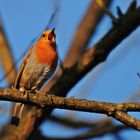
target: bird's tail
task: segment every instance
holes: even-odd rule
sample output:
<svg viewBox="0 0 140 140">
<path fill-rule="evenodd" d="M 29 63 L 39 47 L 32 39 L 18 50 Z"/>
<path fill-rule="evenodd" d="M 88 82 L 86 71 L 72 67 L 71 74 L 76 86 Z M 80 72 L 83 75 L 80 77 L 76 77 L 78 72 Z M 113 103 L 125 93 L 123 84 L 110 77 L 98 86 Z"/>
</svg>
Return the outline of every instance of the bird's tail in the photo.
<svg viewBox="0 0 140 140">
<path fill-rule="evenodd" d="M 13 112 L 11 123 L 16 126 L 18 126 L 21 118 L 24 106 L 24 104 L 20 103 L 15 103 L 14 107 Z"/>
</svg>

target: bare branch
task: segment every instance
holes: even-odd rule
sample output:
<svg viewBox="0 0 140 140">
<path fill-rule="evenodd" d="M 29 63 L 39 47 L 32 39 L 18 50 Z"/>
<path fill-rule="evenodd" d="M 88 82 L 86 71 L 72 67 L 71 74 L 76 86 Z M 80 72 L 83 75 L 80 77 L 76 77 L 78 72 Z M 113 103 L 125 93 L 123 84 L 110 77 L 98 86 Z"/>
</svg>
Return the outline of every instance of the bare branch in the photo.
<svg viewBox="0 0 140 140">
<path fill-rule="evenodd" d="M 1 47 L 0 52 L 0 57 L 2 66 L 5 73 L 5 76 L 0 79 L 0 81 L 1 81 L 6 78 L 7 81 L 9 85 L 12 85 L 14 83 L 16 75 L 16 71 L 14 62 L 11 51 L 9 47 L 9 44 L 8 44 L 4 30 L 2 26 L 2 22 L 1 21 L 0 28 L 0 49 Z"/>
<path fill-rule="evenodd" d="M 65 109 L 74 110 L 78 111 L 91 112 L 105 114 L 114 118 L 122 122 L 127 125 L 132 127 L 137 130 L 140 130 L 140 121 L 127 114 L 126 112 L 136 111 L 140 111 L 140 103 L 132 103 L 134 102 L 122 103 L 118 104 L 105 102 L 100 102 L 88 100 L 83 99 L 69 98 L 60 97 L 48 94 L 45 96 L 37 93 L 35 94 L 29 93 L 29 94 L 25 96 L 23 92 L 22 94 L 21 92 L 9 89 L 0 89 L 0 99 L 3 100 L 20 102 L 24 103 L 38 106 L 42 108 L 47 107 Z"/>
<path fill-rule="evenodd" d="M 89 48 L 79 60 L 78 63 L 71 68 L 64 71 L 63 75 L 58 79 L 56 84 L 51 88 L 51 92 L 52 91 L 58 95 L 62 96 L 66 96 L 67 92 L 82 78 L 92 69 L 96 67 L 97 65 L 106 60 L 109 54 L 114 48 L 140 25 L 140 7 L 130 13 L 125 15 L 119 19 L 118 20 L 118 25 L 114 26 L 100 41 L 91 48 Z"/>
<path fill-rule="evenodd" d="M 104 11 L 98 4 L 95 0 L 92 0 L 92 1 L 88 10 L 87 11 L 87 12 L 80 24 L 77 30 L 72 43 L 71 46 L 70 50 L 68 51 L 68 55 L 66 57 L 64 61 L 64 65 L 67 67 L 69 67 L 73 65 L 80 57 L 84 52 L 87 46 L 90 39 L 93 35 L 96 30 L 96 28 L 98 24 L 101 20 L 104 14 Z M 107 7 L 110 5 L 111 1 L 112 0 L 104 0 L 104 6 Z"/>
<path fill-rule="evenodd" d="M 112 123 L 111 119 L 105 119 L 107 118 L 97 120 L 93 122 L 89 121 L 91 122 L 85 121 L 73 120 L 66 118 L 59 117 L 54 115 L 52 115 L 48 117 L 49 120 L 54 122 L 59 123 L 62 125 L 69 127 L 76 128 L 83 128 L 87 127 L 88 128 L 99 127 L 99 125 L 103 126 L 108 125 Z"/>
<path fill-rule="evenodd" d="M 112 125 L 104 126 L 106 127 L 95 129 L 97 130 L 93 129 L 93 130 L 91 129 L 87 132 L 71 137 L 66 138 L 62 137 L 61 138 L 59 137 L 51 138 L 53 137 L 46 137 L 41 134 L 41 132 L 39 133 L 38 134 L 36 137 L 33 137 L 34 140 L 39 140 L 37 139 L 46 140 L 80 140 L 92 138 L 100 137 L 105 135 L 109 133 L 113 133 L 113 134 L 117 132 L 119 132 L 126 129 L 130 129 L 129 128 L 128 126 L 121 125 L 117 125 L 117 126 L 110 124 Z"/>
<path fill-rule="evenodd" d="M 98 43 L 91 48 L 86 51 L 83 56 L 79 59 L 78 63 L 71 68 L 69 69 L 64 70 L 61 77 L 58 79 L 51 89 L 51 93 L 55 93 L 60 96 L 65 96 L 72 87 L 92 69 L 96 67 L 101 62 L 105 61 L 110 52 L 123 40 L 139 26 L 140 22 L 140 7 L 136 9 L 135 10 L 128 13 L 124 14 L 124 16 L 118 19 L 118 24 L 113 27 Z M 32 112 L 30 112 L 30 116 L 26 115 L 23 118 L 24 122 L 21 126 L 21 127 L 27 127 L 21 133 L 20 129 L 16 129 L 16 134 L 15 139 L 20 132 L 20 136 L 24 136 L 26 140 L 28 136 L 31 131 L 34 130 L 33 132 L 35 132 L 34 128 L 37 128 L 43 120 L 45 120 L 47 115 L 51 114 L 52 108 L 50 107 L 48 108 L 43 110 L 43 113 L 39 116 L 35 114 L 37 114 L 37 110 L 32 110 Z M 121 108 L 121 110 L 114 110 L 115 107 L 116 109 L 116 104 L 113 104 L 113 110 L 108 110 L 107 112 L 103 112 L 100 110 L 96 110 L 96 112 L 100 113 L 104 113 L 115 118 L 124 123 L 124 119 L 121 112 L 125 113 L 125 116 L 131 117 L 124 112 L 126 111 Z M 26 98 L 21 98 L 22 94 L 20 96 L 16 93 L 19 98 L 19 99 L 17 100 L 16 101 L 17 97 L 13 97 L 11 93 L 12 100 L 15 99 L 16 102 L 20 99 L 24 99 L 23 102 L 26 102 Z M 135 121 L 132 122 L 128 122 L 128 120 L 126 120 L 126 124 L 130 125 L 136 129 L 140 128 L 136 128 Z M 46 100 L 48 99 L 49 101 L 49 95 L 45 98 L 45 102 L 38 104 L 39 106 L 44 105 L 46 105 Z M 10 133 L 10 135 L 5 135 L 4 139 L 7 140 L 10 136 L 13 137 L 13 133 Z M 62 105 L 58 106 L 60 105 L 55 106 L 57 104 L 53 105 L 50 106 L 55 107 L 62 107 Z M 98 103 L 98 106 L 94 106 L 95 108 L 100 107 Z M 80 105 L 79 108 L 75 108 L 80 111 Z M 121 106 L 125 107 L 125 103 Z M 86 109 L 85 107 L 85 111 L 88 111 L 87 107 Z M 43 98 L 44 96 L 41 97 L 41 94 L 39 98 Z M 108 105 L 108 102 L 106 108 L 109 104 L 110 107 L 110 102 Z M 138 104 L 139 103 L 135 103 L 135 105 Z M 36 104 L 39 102 L 35 102 Z M 104 105 L 107 103 L 103 103 Z M 25 126 L 25 122 L 26 122 L 26 126 Z M 137 119 L 136 121 L 139 122 Z M 40 120 L 37 119 L 40 118 Z M 9 99 L 10 101 L 10 96 Z M 131 108 L 132 106 L 129 109 Z"/>
<path fill-rule="evenodd" d="M 56 82 L 50 90 L 51 91 L 59 96 L 66 96 L 69 90 L 82 78 L 92 69 L 96 67 L 97 65 L 106 60 L 107 57 L 112 50 L 133 31 L 140 25 L 140 7 L 139 7 L 134 10 L 134 11 L 124 14 L 124 16 L 119 18 L 118 20 L 118 24 L 115 25 L 98 43 L 91 48 L 86 51 L 83 56 L 79 59 L 78 63 L 71 68 L 69 69 L 64 70 L 63 74 L 61 76 Z M 45 119 L 46 119 L 46 116 L 50 114 L 52 111 L 50 108 L 45 110 L 44 111 L 43 116 L 39 124 Z"/>
<path fill-rule="evenodd" d="M 128 128 L 127 126 L 120 125 L 116 126 L 112 125 L 111 127 L 110 125 L 105 127 L 104 128 L 95 130 L 91 130 L 88 132 L 84 134 L 79 135 L 69 138 L 61 138 L 57 139 L 58 140 L 80 140 L 92 138 L 99 137 L 103 136 L 109 133 L 115 133 L 121 131 L 125 129 L 129 129 Z M 55 138 L 50 139 L 49 137 L 49 140 L 54 140 L 55 139 L 56 140 Z"/>
</svg>

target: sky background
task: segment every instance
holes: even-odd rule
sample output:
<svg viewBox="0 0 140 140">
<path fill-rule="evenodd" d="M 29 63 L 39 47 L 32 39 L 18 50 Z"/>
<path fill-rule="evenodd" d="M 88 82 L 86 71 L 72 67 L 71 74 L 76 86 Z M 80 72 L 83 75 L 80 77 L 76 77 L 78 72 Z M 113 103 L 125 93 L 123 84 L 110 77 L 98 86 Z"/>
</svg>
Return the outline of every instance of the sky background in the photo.
<svg viewBox="0 0 140 140">
<path fill-rule="evenodd" d="M 88 99 L 100 101 L 115 102 L 122 102 L 126 100 L 134 94 L 140 90 L 140 80 L 137 75 L 137 72 L 140 72 L 140 62 L 139 64 L 140 56 L 140 39 L 139 41 L 140 33 L 140 28 L 136 28 L 138 29 L 135 31 L 120 44 L 109 56 L 106 62 L 99 65 L 82 79 L 73 89 L 69 92 L 68 97 L 75 96 L 75 97 Z M 0 0 L 0 10 L 4 28 L 9 41 L 13 56 L 15 61 L 21 56 L 23 52 L 27 51 L 28 46 L 32 39 L 33 39 L 41 33 L 46 26 L 54 10 L 55 6 L 55 0 L 11 0 Z M 77 28 L 89 5 L 92 0 L 56 0 L 60 6 L 59 11 L 57 14 L 56 24 L 51 27 L 56 27 L 56 31 L 58 48 L 58 52 L 61 59 L 63 59 L 67 53 L 67 52 Z M 54 123 L 47 121 L 41 126 L 42 134 L 49 136 L 70 136 L 75 134 L 79 134 L 86 131 L 85 129 L 80 130 L 70 129 L 63 126 L 57 125 Z M 107 117 L 99 114 L 92 113 L 88 113 L 68 111 L 57 109 L 52 113 L 62 116 L 68 116 L 80 120 L 84 120 L 93 121 L 102 117 Z M 92 38 L 90 42 L 88 47 L 90 47 L 104 36 L 107 32 L 112 26 L 110 18 L 106 15 L 101 22 L 98 27 L 95 34 Z M 116 16 L 116 6 L 120 6 L 120 7 L 124 13 L 132 0 L 114 0 L 109 10 Z M 128 140 L 135 139 L 139 139 L 140 135 L 139 131 L 131 130 L 126 130 L 119 133 L 123 138 Z M 8 113 L 1 115 L 0 122 L 1 125 L 5 124 L 9 119 Z M 111 140 L 116 139 L 110 134 L 100 137 L 95 140 L 103 139 L 101 140 Z M 6 87 L 6 81 L 0 82 L 0 87 Z M 6 107 L 10 107 L 10 103 L 1 102 L 1 105 L 6 105 Z M 132 113 L 138 118 L 140 118 L 140 113 Z M 4 74 L 0 65 L 0 75 Z M 16 68 L 18 68 L 22 60 L 17 63 Z M 138 0 L 138 5 L 140 5 L 140 0 Z"/>
</svg>

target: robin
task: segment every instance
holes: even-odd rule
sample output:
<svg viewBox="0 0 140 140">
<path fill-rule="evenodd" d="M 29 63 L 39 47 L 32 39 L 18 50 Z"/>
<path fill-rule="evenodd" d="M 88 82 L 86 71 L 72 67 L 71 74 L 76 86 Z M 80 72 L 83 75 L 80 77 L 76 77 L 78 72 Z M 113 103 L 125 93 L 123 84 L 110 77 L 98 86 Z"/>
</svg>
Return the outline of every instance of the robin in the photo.
<svg viewBox="0 0 140 140">
<path fill-rule="evenodd" d="M 56 36 L 54 32 L 54 28 L 53 30 L 48 30 L 42 33 L 42 35 L 40 38 L 34 45 L 27 53 L 24 58 L 22 63 L 18 71 L 18 73 L 15 81 L 14 88 L 19 90 L 20 92 L 33 91 L 39 91 L 43 85 L 52 75 L 55 71 L 57 66 L 58 58 L 57 52 L 56 49 Z M 13 125 L 18 126 L 22 115 L 23 107 L 24 109 L 24 104 L 20 103 L 16 103 L 14 107 L 12 119 L 12 121 L 11 121 Z"/>
</svg>

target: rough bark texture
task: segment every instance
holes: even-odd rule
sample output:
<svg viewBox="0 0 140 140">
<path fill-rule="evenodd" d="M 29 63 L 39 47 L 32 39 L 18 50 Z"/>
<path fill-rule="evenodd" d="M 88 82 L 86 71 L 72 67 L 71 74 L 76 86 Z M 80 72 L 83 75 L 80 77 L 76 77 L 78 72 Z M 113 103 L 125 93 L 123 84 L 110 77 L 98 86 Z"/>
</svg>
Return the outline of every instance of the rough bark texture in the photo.
<svg viewBox="0 0 140 140">
<path fill-rule="evenodd" d="M 46 107 L 55 108 L 66 109 L 78 111 L 91 112 L 104 114 L 108 116 L 110 116 L 122 122 L 127 125 L 132 127 L 137 130 L 140 130 L 140 121 L 131 116 L 127 114 L 127 112 L 136 111 L 140 111 L 140 103 L 135 103 L 131 102 L 115 104 L 116 103 L 101 102 L 93 101 L 82 99 L 70 98 L 60 97 L 48 94 L 45 97 L 45 95 L 30 93 L 28 93 L 30 94 L 25 96 L 24 93 L 20 93 L 20 92 L 9 89 L 0 89 L 0 99 L 3 100 L 13 101 L 20 102 L 32 105 L 35 105 L 41 108 L 48 108 Z"/>
<path fill-rule="evenodd" d="M 113 26 L 100 41 L 85 51 L 85 45 L 81 50 L 82 54 L 76 56 L 69 68 L 65 68 L 58 77 L 51 83 L 49 87 L 51 87 L 50 92 L 47 96 L 36 94 L 31 94 L 31 93 L 27 96 L 23 96 L 23 94 L 17 91 L 9 89 L 0 89 L 0 96 L 1 100 L 17 101 L 38 106 L 44 109 L 37 109 L 37 107 L 33 107 L 31 110 L 27 110 L 25 115 L 24 115 L 19 127 L 14 127 L 10 125 L 7 126 L 6 129 L 3 129 L 4 132 L 1 137 L 1 140 L 8 140 L 6 139 L 15 140 L 19 139 L 22 140 L 33 138 L 33 134 L 37 134 L 38 131 L 36 131 L 39 126 L 53 110 L 53 108 L 60 108 L 80 111 L 84 111 L 100 113 L 105 114 L 112 117 L 117 120 L 134 128 L 135 129 L 140 130 L 140 121 L 127 114 L 127 112 L 132 111 L 140 111 L 140 103 L 125 103 L 117 104 L 104 102 L 90 101 L 80 99 L 70 98 L 71 99 L 63 98 L 67 95 L 68 91 L 72 89 L 87 73 L 98 65 L 106 60 L 108 56 L 114 48 L 130 34 L 140 25 L 140 7 L 136 8 L 135 0 L 129 8 L 126 13 L 127 14 L 123 14 L 118 7 L 118 15 L 120 16 L 116 21 Z M 91 36 L 92 32 L 87 40 L 89 40 Z M 54 94 L 58 96 L 48 95 Z M 57 97 L 61 95 L 63 97 Z M 91 6 L 88 10 L 90 11 Z M 90 25 L 90 30 L 92 28 Z M 86 29 L 87 32 L 89 29 Z M 87 46 L 87 42 L 85 41 Z"/>
</svg>

